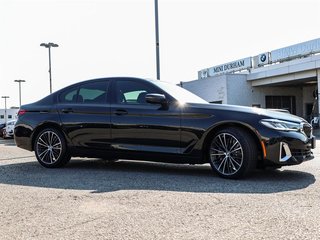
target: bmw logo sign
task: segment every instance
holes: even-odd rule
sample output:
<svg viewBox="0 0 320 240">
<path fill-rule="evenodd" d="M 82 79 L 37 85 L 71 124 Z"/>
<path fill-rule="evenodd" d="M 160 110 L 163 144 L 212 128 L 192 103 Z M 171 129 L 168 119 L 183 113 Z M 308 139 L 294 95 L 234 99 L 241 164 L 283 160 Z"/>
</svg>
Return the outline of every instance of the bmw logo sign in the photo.
<svg viewBox="0 0 320 240">
<path fill-rule="evenodd" d="M 260 57 L 260 61 L 263 62 L 265 62 L 267 57 L 266 58 L 266 54 L 262 54 Z"/>
</svg>

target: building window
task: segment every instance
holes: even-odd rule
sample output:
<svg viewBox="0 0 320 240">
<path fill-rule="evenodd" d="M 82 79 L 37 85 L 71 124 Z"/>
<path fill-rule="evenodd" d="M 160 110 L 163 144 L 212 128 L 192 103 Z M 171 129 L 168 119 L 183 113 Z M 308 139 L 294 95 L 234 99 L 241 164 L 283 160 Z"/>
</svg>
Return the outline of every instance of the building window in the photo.
<svg viewBox="0 0 320 240">
<path fill-rule="evenodd" d="M 0 119 L 4 119 L 4 115 L 0 115 Z"/>
<path fill-rule="evenodd" d="M 8 115 L 8 119 L 12 119 L 12 115 Z"/>
<path fill-rule="evenodd" d="M 296 101 L 295 96 L 266 96 L 266 108 L 278 109 L 282 109 L 287 110 L 291 113 L 294 114 L 296 114 Z"/>
</svg>

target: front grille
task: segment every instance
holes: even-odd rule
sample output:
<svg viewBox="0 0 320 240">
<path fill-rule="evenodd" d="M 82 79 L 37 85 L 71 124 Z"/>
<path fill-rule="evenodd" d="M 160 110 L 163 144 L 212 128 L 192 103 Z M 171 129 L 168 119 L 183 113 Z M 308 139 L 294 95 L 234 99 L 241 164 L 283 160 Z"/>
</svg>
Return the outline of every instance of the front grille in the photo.
<svg viewBox="0 0 320 240">
<path fill-rule="evenodd" d="M 313 154 L 311 150 L 303 150 L 293 149 L 291 150 L 292 156 L 293 156 L 298 159 L 302 159 L 301 160 L 309 158 L 313 156 Z"/>
<path fill-rule="evenodd" d="M 310 124 L 306 123 L 304 124 L 303 125 L 303 130 L 307 137 L 311 137 L 312 133 L 312 126 Z"/>
</svg>

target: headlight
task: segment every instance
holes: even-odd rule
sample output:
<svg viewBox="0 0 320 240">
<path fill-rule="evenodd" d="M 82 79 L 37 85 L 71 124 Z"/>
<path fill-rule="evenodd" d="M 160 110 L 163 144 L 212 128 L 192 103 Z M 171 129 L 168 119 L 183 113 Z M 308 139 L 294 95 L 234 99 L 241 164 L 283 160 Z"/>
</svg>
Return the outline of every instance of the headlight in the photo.
<svg viewBox="0 0 320 240">
<path fill-rule="evenodd" d="M 300 123 L 289 122 L 275 119 L 264 119 L 260 121 L 260 123 L 269 128 L 282 131 L 301 131 L 302 129 L 302 127 Z"/>
</svg>

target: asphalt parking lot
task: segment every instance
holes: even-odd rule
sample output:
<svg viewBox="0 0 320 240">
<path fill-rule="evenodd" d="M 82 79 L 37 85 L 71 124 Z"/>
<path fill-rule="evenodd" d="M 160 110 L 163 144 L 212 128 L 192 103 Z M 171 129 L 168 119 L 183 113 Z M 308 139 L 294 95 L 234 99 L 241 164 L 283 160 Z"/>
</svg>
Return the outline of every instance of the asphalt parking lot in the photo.
<svg viewBox="0 0 320 240">
<path fill-rule="evenodd" d="M 164 164 L 160 163 L 122 161 L 110 163 L 95 159 L 86 160 L 75 158 L 63 169 L 45 169 L 37 163 L 33 153 L 17 148 L 12 140 L 0 139 L 0 239 L 205 239 L 320 239 L 320 182 L 320 153 L 319 146 L 315 151 L 315 159 L 298 166 L 293 166 L 273 171 L 256 171 L 250 178 L 243 180 L 225 180 L 212 173 L 209 165 L 197 166 Z M 320 140 L 316 142 L 320 147 Z"/>
</svg>

